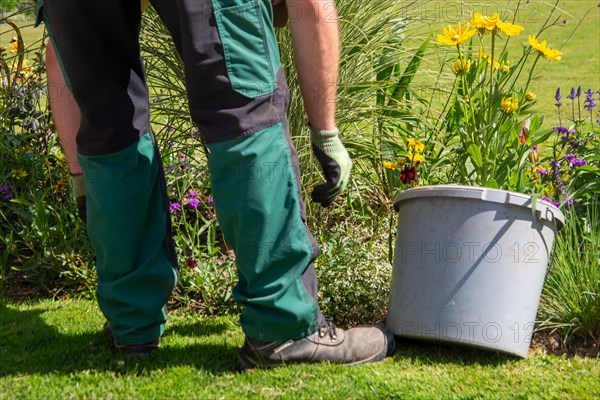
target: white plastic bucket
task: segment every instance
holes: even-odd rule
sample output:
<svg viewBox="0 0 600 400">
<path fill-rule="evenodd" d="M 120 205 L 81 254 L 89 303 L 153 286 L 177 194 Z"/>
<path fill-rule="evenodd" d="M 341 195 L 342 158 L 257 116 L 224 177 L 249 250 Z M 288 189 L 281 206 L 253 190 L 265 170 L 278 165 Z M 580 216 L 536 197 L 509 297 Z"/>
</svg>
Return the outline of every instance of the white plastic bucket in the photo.
<svg viewBox="0 0 600 400">
<path fill-rule="evenodd" d="M 387 326 L 397 336 L 426 340 L 458 343 L 507 353 L 526 358 L 528 352 L 550 253 L 555 234 L 564 224 L 564 216 L 558 209 L 549 203 L 538 200 L 533 208 L 530 196 L 496 189 L 448 185 L 439 185 L 406 190 L 396 198 L 394 205 L 398 213 L 398 224 Z"/>
</svg>

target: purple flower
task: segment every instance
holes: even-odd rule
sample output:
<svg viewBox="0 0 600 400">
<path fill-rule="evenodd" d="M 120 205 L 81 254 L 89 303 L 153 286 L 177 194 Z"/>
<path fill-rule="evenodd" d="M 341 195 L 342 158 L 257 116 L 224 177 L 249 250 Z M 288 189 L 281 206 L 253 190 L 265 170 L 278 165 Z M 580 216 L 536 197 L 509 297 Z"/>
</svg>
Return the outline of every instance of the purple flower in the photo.
<svg viewBox="0 0 600 400">
<path fill-rule="evenodd" d="M 539 168 L 538 170 L 537 168 L 537 173 L 541 175 L 547 175 L 548 173 L 549 172 L 545 169 Z"/>
<path fill-rule="evenodd" d="M 565 199 L 565 205 L 572 205 L 573 203 L 573 199 L 569 196 L 565 196 L 564 201 Z"/>
<path fill-rule="evenodd" d="M 175 132 L 175 128 L 173 127 L 169 127 L 169 131 L 173 132 L 174 130 Z"/>
<path fill-rule="evenodd" d="M 181 206 L 178 202 L 172 202 L 174 203 L 170 203 L 170 209 L 171 211 L 175 211 L 180 210 Z"/>
<path fill-rule="evenodd" d="M 180 153 L 179 156 L 179 158 L 183 160 L 184 158 L 185 160 L 186 156 L 184 153 Z"/>
<path fill-rule="evenodd" d="M 569 140 L 569 135 L 576 135 L 577 133 L 576 131 L 572 129 L 568 129 L 562 126 L 554 126 L 552 129 L 558 132 L 563 134 L 563 136 L 561 136 L 561 142 L 565 142 Z"/>
<path fill-rule="evenodd" d="M 201 133 L 197 130 L 194 130 L 192 133 L 193 136 L 199 136 L 200 134 Z"/>
<path fill-rule="evenodd" d="M 583 166 L 587 165 L 587 161 L 584 159 L 580 158 L 576 158 L 571 161 L 571 163 L 572 165 L 577 166 Z"/>
<path fill-rule="evenodd" d="M 533 145 L 531 148 L 532 151 L 536 151 L 538 150 L 538 146 L 537 145 Z"/>
<path fill-rule="evenodd" d="M 566 153 L 564 157 L 567 162 L 572 162 L 574 158 L 575 160 L 575 155 L 572 153 Z"/>
<path fill-rule="evenodd" d="M 6 192 L 4 196 L 3 197 L 4 200 L 9 200 L 13 198 L 13 194 L 12 193 L 8 193 L 8 191 L 12 190 L 14 187 L 11 185 L 6 185 L 0 188 L 0 193 L 5 192 Z"/>
<path fill-rule="evenodd" d="M 568 192 L 566 187 L 562 179 L 561 178 L 560 163 L 556 160 L 550 160 L 550 164 L 552 168 L 552 172 L 554 176 L 555 180 L 555 182 L 561 193 L 567 195 Z"/>
<path fill-rule="evenodd" d="M 214 205 L 214 199 L 212 195 L 210 195 L 208 200 L 208 204 L 210 205 Z"/>
<path fill-rule="evenodd" d="M 582 92 L 582 87 L 580 84 L 577 90 L 576 97 L 579 98 L 581 96 Z"/>
<path fill-rule="evenodd" d="M 570 144 L 572 148 L 576 149 L 576 150 L 580 148 L 580 144 L 577 140 L 573 140 Z M 584 144 L 585 146 L 585 141 Z"/>
<path fill-rule="evenodd" d="M 560 203 L 558 202 L 552 201 L 549 197 L 545 196 L 544 196 L 540 199 L 543 201 L 545 201 L 552 204 L 553 205 L 558 208 L 560 205 Z"/>
<path fill-rule="evenodd" d="M 197 191 L 190 191 L 187 195 L 188 198 L 193 199 L 191 198 L 196 198 L 198 195 Z"/>
<path fill-rule="evenodd" d="M 560 100 L 562 99 L 560 88 L 561 87 L 558 87 L 555 96 L 556 104 L 555 104 L 559 109 L 562 104 Z"/>
<path fill-rule="evenodd" d="M 193 208 L 195 208 L 199 205 L 200 201 L 196 198 L 190 198 L 188 202 L 188 205 Z"/>
<path fill-rule="evenodd" d="M 572 87 L 568 96 L 566 97 L 572 100 L 574 100 L 576 97 L 576 91 L 574 87 Z"/>
<path fill-rule="evenodd" d="M 586 94 L 586 98 L 584 102 L 584 108 L 585 108 L 589 111 L 590 111 L 596 107 L 597 105 L 595 102 L 594 95 L 595 93 L 591 90 L 593 89 L 589 89 L 584 93 Z"/>
<path fill-rule="evenodd" d="M 567 134 L 568 134 L 569 130 L 566 128 L 562 126 L 555 126 L 551 129 L 555 130 L 560 133 Z"/>
</svg>

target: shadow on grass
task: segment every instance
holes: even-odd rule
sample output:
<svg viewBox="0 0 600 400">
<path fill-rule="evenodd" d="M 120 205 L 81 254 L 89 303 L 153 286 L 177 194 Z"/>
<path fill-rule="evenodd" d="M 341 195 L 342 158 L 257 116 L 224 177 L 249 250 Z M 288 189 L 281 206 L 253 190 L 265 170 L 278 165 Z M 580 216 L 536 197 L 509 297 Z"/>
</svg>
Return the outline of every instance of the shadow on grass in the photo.
<svg viewBox="0 0 600 400">
<path fill-rule="evenodd" d="M 238 345 L 229 335 L 225 335 L 228 329 L 227 324 L 214 320 L 204 318 L 200 321 L 188 324 L 184 323 L 168 327 L 163 338 L 163 346 L 145 359 L 139 361 L 126 359 L 112 351 L 109 338 L 102 330 L 102 326 L 97 327 L 99 331 L 75 334 L 61 331 L 61 327 L 53 326 L 45 322 L 41 315 L 54 307 L 36 310 L 15 310 L 0 302 L 0 376 L 39 374 L 68 374 L 86 371 L 88 373 L 111 371 L 117 373 L 134 374 L 146 371 L 183 366 L 194 368 L 215 375 L 234 372 L 236 359 L 239 349 Z"/>
<path fill-rule="evenodd" d="M 475 365 L 496 366 L 520 360 L 520 358 L 503 353 L 474 348 L 469 347 L 465 345 L 455 345 L 448 343 L 406 339 L 396 337 L 396 350 L 393 357 L 397 359 L 408 359 L 418 363 L 429 364 L 451 364 L 461 366 Z"/>
<path fill-rule="evenodd" d="M 198 321 L 192 321 L 172 319 L 173 323 L 167 326 L 162 347 L 143 360 L 128 360 L 112 352 L 109 338 L 103 333 L 101 323 L 96 332 L 70 333 L 64 326 L 47 324 L 42 315 L 60 309 L 60 302 L 42 309 L 18 310 L 0 302 L 0 377 L 15 375 L 68 375 L 74 373 L 90 374 L 108 372 L 130 375 L 145 374 L 149 371 L 178 367 L 189 367 L 208 374 L 219 375 L 233 373 L 241 339 L 241 333 L 232 331 L 231 325 L 218 319 L 203 318 Z M 501 365 L 517 359 L 503 354 L 455 346 L 441 345 L 397 339 L 397 350 L 393 358 L 400 360 L 408 360 L 421 364 L 484 365 Z M 77 312 L 71 318 L 77 318 Z"/>
</svg>

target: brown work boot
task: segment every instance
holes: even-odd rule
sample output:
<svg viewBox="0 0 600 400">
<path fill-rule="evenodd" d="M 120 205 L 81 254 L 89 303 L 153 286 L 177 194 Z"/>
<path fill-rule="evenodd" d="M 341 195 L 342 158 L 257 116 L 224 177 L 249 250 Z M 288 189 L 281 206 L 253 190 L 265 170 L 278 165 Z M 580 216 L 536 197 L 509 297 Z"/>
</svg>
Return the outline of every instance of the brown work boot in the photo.
<svg viewBox="0 0 600 400">
<path fill-rule="evenodd" d="M 256 367 L 274 367 L 287 364 L 298 363 L 311 363 L 327 361 L 334 363 L 349 365 L 356 365 L 364 363 L 379 361 L 392 354 L 395 347 L 393 335 L 383 326 L 363 326 L 344 330 L 336 328 L 330 317 L 325 322 L 315 333 L 301 339 L 273 342 L 258 341 L 247 337 L 238 357 L 236 368 L 240 371 Z"/>
<path fill-rule="evenodd" d="M 152 352 L 160 347 L 160 338 L 147 343 L 139 344 L 123 344 L 117 341 L 113 334 L 111 325 L 110 321 L 106 321 L 104 328 L 104 332 L 111 338 L 113 350 L 118 353 L 127 358 L 134 359 L 141 359 L 146 357 Z"/>
</svg>

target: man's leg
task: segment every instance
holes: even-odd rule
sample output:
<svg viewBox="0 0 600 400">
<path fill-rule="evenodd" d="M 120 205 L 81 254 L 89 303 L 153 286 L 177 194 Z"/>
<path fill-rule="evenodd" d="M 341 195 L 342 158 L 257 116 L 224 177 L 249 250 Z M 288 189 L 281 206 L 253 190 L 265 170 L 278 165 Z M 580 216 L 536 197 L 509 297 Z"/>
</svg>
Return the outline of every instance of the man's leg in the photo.
<svg viewBox="0 0 600 400">
<path fill-rule="evenodd" d="M 137 345 L 156 341 L 162 334 L 166 317 L 164 306 L 175 284 L 177 263 L 169 228 L 169 212 L 159 155 L 150 131 L 148 96 L 137 41 L 141 11 L 138 1 L 76 2 L 65 2 L 57 0 L 45 0 L 44 4 L 47 26 L 57 54 L 65 73 L 65 77 L 81 111 L 81 122 L 77 137 L 78 159 L 84 173 L 87 198 L 88 232 L 96 251 L 99 305 L 111 324 L 112 333 L 117 343 L 127 345 Z"/>
<path fill-rule="evenodd" d="M 246 333 L 253 337 L 272 340 L 304 336 L 317 330 L 321 317 L 316 300 L 316 278 L 311 280 L 311 294 L 302 281 L 303 271 L 314 275 L 314 268 L 309 267 L 319 251 L 303 220 L 303 206 L 297 183 L 297 158 L 286 133 L 285 110 L 287 103 L 287 87 L 279 66 L 279 57 L 272 27 L 266 25 L 271 17 L 270 1 L 177 1 L 156 0 L 153 5 L 169 29 L 185 64 L 186 82 L 192 118 L 199 125 L 210 150 L 209 167 L 211 171 L 213 190 L 219 223 L 229 243 L 234 247 L 240 280 L 234 292 L 238 302 L 245 307 L 240 321 Z"/>
<path fill-rule="evenodd" d="M 288 100 L 288 90 L 280 65 L 278 50 L 272 26 L 272 12 L 270 0 L 183 0 L 176 2 L 165 0 L 154 0 L 153 5 L 171 32 L 185 65 L 186 81 L 192 118 L 199 126 L 210 150 L 209 165 L 218 220 L 225 237 L 235 250 L 239 279 L 233 295 L 243 309 L 240 321 L 247 338 L 237 366 L 242 369 L 259 365 L 268 366 L 289 362 L 325 360 L 346 363 L 357 363 L 381 359 L 388 353 L 388 338 L 380 328 L 367 328 L 346 331 L 338 330 L 321 315 L 316 299 L 316 278 L 311 263 L 318 254 L 318 248 L 306 226 L 300 185 L 297 154 L 290 140 L 285 113 Z"/>
</svg>

